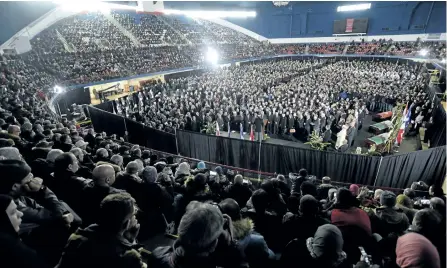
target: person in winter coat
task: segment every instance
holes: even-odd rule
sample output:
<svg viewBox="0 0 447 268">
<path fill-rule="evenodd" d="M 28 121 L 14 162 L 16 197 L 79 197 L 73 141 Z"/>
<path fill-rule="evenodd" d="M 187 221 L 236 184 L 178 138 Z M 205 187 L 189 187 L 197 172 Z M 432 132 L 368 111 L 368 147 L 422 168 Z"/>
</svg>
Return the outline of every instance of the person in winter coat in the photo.
<svg viewBox="0 0 447 268">
<path fill-rule="evenodd" d="M 270 210 L 268 210 L 270 203 L 270 198 L 268 193 L 262 189 L 257 189 L 253 194 L 250 200 L 251 200 L 253 208 L 245 208 L 241 211 L 243 216 L 252 220 L 254 224 L 254 230 L 263 236 L 267 242 L 270 248 L 275 250 L 280 248 L 281 242 L 281 224 L 282 214 L 281 216 Z"/>
<path fill-rule="evenodd" d="M 225 191 L 226 191 L 226 196 L 233 199 L 238 203 L 239 207 L 240 207 L 244 208 L 247 202 L 250 198 L 252 194 L 252 191 L 246 183 L 245 185 L 243 179 L 242 175 L 238 174 L 239 175 L 236 175 L 234 179 L 234 183 L 228 186 Z"/>
<path fill-rule="evenodd" d="M 297 239 L 292 240 L 286 247 L 283 252 L 280 261 L 280 267 L 283 268 L 296 267 L 297 261 L 300 263 L 305 264 L 305 267 L 322 268 L 329 268 L 342 267 L 346 268 L 350 267 L 347 262 L 347 256 L 343 249 L 344 243 L 342 233 L 335 225 L 330 224 L 326 224 L 319 227 L 316 231 L 313 236 L 303 240 Z"/>
<path fill-rule="evenodd" d="M 56 158 L 55 163 L 54 180 L 51 186 L 53 190 L 60 200 L 65 202 L 75 211 L 81 211 L 81 199 L 80 197 L 85 186 L 91 182 L 90 178 L 89 180 L 79 177 L 75 174 L 79 169 L 79 162 L 77 158 L 73 154 L 68 152 L 62 154 Z"/>
<path fill-rule="evenodd" d="M 109 165 L 102 165 L 97 167 L 93 170 L 92 175 L 93 183 L 90 184 L 84 187 L 82 197 L 83 195 L 83 204 L 82 208 L 79 212 L 83 220 L 84 225 L 87 226 L 96 222 L 100 207 L 100 204 L 103 199 L 110 194 L 119 193 L 125 191 L 117 189 L 112 186 L 115 181 L 115 173 L 113 167 Z"/>
<path fill-rule="evenodd" d="M 139 230 L 140 226 L 135 216 L 137 212 L 135 200 L 127 193 L 115 193 L 107 196 L 101 203 L 99 211 L 97 223 L 91 225 L 84 229 L 79 229 L 70 236 L 57 266 L 59 268 L 92 268 L 103 267 L 114 268 L 129 267 L 142 268 L 147 266 L 142 262 L 140 254 L 134 249 L 140 246 L 135 240 Z"/>
<path fill-rule="evenodd" d="M 284 241 L 286 244 L 292 240 L 296 238 L 301 239 L 305 239 L 313 235 L 319 226 L 330 223 L 326 219 L 322 218 L 318 215 L 319 213 L 319 203 L 317 199 L 310 195 L 305 195 L 300 199 L 299 210 L 299 214 L 287 213 L 283 218 L 283 223 L 282 228 L 284 235 Z"/>
<path fill-rule="evenodd" d="M 203 202 L 213 200 L 210 192 L 206 183 L 206 176 L 200 173 L 189 179 L 185 182 L 186 186 L 185 194 L 179 194 L 175 196 L 173 206 L 174 212 L 174 221 L 176 228 L 179 226 L 181 219 L 185 212 L 187 205 L 192 201 L 198 201 Z"/>
<path fill-rule="evenodd" d="M 148 267 L 159 268 L 209 268 L 224 267 L 233 268 L 243 267 L 242 264 L 243 259 L 233 239 L 232 230 L 232 219 L 227 215 L 223 215 L 221 211 L 215 205 L 193 201 L 187 207 L 178 227 L 178 237 L 172 246 L 160 247 L 153 250 L 151 257 L 148 262 Z"/>
<path fill-rule="evenodd" d="M 276 260 L 276 257 L 273 251 L 269 249 L 267 244 L 262 236 L 254 232 L 254 223 L 248 218 L 242 218 L 240 211 L 240 207 L 234 199 L 229 198 L 220 202 L 219 206 L 222 212 L 231 218 L 233 225 L 232 231 L 234 240 L 237 241 L 237 246 L 245 260 L 249 265 L 249 267 L 271 267 L 272 265 L 271 261 Z"/>
<path fill-rule="evenodd" d="M 308 173 L 306 169 L 301 169 L 298 176 L 295 175 L 297 174 L 293 174 L 293 176 L 288 175 L 291 177 L 292 183 L 292 187 L 291 194 L 299 195 L 300 193 L 300 188 L 302 183 L 307 180 Z"/>
<path fill-rule="evenodd" d="M 185 162 L 181 163 L 180 163 L 175 173 L 175 182 L 179 183 L 182 185 L 183 185 L 187 178 L 191 176 L 190 168 L 189 164 Z"/>
<path fill-rule="evenodd" d="M 23 213 L 18 210 L 14 201 L 10 196 L 4 195 L 0 195 L 0 262 L 4 267 L 27 268 L 39 268 L 50 267 L 35 251 L 23 243 L 19 237 L 18 233 L 20 229 L 21 220 Z"/>
<path fill-rule="evenodd" d="M 420 268 L 424 267 L 427 268 L 440 268 L 440 258 L 438 252 L 433 244 L 426 238 L 422 235 L 415 233 L 408 233 L 398 238 L 397 245 L 395 249 L 396 257 L 396 264 L 401 268 L 411 268 L 409 267 Z"/>
<path fill-rule="evenodd" d="M 147 228 L 142 228 L 142 232 L 140 232 L 140 239 L 146 236 L 165 232 L 166 226 L 165 218 L 171 218 L 173 199 L 163 187 L 156 182 L 157 176 L 157 171 L 155 167 L 147 166 L 143 171 L 141 176 L 143 182 L 141 186 L 144 190 L 144 200 L 138 204 L 141 211 L 139 217 L 140 225 Z"/>
<path fill-rule="evenodd" d="M 380 201 L 382 207 L 377 208 L 375 211 L 375 215 L 371 216 L 372 227 L 374 232 L 380 234 L 383 238 L 388 237 L 389 234 L 393 233 L 397 235 L 403 234 L 405 230 L 409 227 L 409 222 L 408 218 L 402 210 L 396 207 L 396 196 L 393 192 L 385 191 L 381 194 Z"/>
<path fill-rule="evenodd" d="M 116 176 L 116 180 L 114 184 L 115 188 L 123 190 L 129 193 L 137 202 L 139 205 L 144 199 L 144 190 L 142 187 L 142 181 L 138 174 L 139 165 L 134 161 L 132 161 L 127 164 L 125 171 L 120 173 Z"/>
</svg>

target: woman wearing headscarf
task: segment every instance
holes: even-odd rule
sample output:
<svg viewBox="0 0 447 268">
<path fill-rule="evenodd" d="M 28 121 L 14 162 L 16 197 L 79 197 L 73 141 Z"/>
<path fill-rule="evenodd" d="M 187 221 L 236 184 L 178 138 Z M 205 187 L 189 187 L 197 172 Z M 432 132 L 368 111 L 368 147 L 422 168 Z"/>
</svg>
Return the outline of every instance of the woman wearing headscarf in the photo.
<svg viewBox="0 0 447 268">
<path fill-rule="evenodd" d="M 319 227 L 318 228 L 313 236 L 306 239 L 294 239 L 287 245 L 282 254 L 280 261 L 280 267 L 283 268 L 296 267 L 298 262 L 306 265 L 304 267 L 321 268 L 349 267 L 346 261 L 347 257 L 345 252 L 343 250 L 343 243 L 344 243 L 341 231 L 334 225 L 330 224 L 326 224 Z"/>
<path fill-rule="evenodd" d="M 408 233 L 398 238 L 395 253 L 396 251 L 396 264 L 401 268 L 440 268 L 440 258 L 438 252 L 436 248 L 427 238 L 422 235 L 415 233 Z"/>
<path fill-rule="evenodd" d="M 49 267 L 37 254 L 35 251 L 23 243 L 19 237 L 18 232 L 20 228 L 21 220 L 23 213 L 17 210 L 17 207 L 10 196 L 4 195 L 0 195 L 0 266 L 5 268 L 9 267 L 20 268 L 36 268 Z"/>
<path fill-rule="evenodd" d="M 410 223 L 412 222 L 415 214 L 416 214 L 417 210 L 413 209 L 413 205 L 410 198 L 407 196 L 403 194 L 401 194 L 397 196 L 396 201 L 396 207 L 400 208 L 408 218 Z"/>
</svg>

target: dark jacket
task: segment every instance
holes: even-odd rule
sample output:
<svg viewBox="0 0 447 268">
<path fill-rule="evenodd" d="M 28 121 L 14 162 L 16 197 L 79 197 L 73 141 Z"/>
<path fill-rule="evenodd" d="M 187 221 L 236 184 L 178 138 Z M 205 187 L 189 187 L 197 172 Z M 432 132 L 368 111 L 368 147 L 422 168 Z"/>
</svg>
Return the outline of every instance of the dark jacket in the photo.
<svg viewBox="0 0 447 268">
<path fill-rule="evenodd" d="M 20 227 L 20 233 L 24 233 L 29 231 L 40 226 L 40 225 L 44 225 L 62 222 L 61 217 L 67 210 L 64 205 L 60 202 L 54 193 L 47 187 L 43 187 L 40 191 L 32 194 L 32 197 L 25 196 L 21 196 L 13 201 L 17 204 L 17 209 L 23 213 L 22 221 Z"/>
<path fill-rule="evenodd" d="M 318 216 L 311 217 L 307 217 L 302 215 L 287 213 L 283 218 L 282 228 L 284 235 L 284 240 L 285 244 L 289 243 L 292 240 L 296 238 L 300 239 L 307 239 L 308 237 L 312 237 L 315 233 L 319 226 L 330 223 L 325 219 Z"/>
<path fill-rule="evenodd" d="M 0 266 L 7 268 L 11 267 L 18 268 L 40 268 L 49 267 L 38 255 L 34 250 L 30 248 L 21 241 L 17 234 L 10 234 L 2 230 L 0 233 L 0 262 L 3 264 Z"/>
<path fill-rule="evenodd" d="M 328 198 L 328 195 L 329 189 L 333 188 L 337 188 L 336 187 L 330 184 L 322 184 L 317 187 L 317 199 L 321 200 L 324 199 Z"/>
<path fill-rule="evenodd" d="M 207 201 L 212 200 L 212 195 L 209 193 L 201 193 L 203 192 L 192 194 L 191 194 L 187 192 L 184 194 L 178 194 L 174 199 L 173 207 L 174 211 L 173 210 L 174 216 L 173 214 L 176 229 L 177 229 L 181 219 L 185 212 L 187 205 L 192 201 L 198 201 L 203 202 Z"/>
<path fill-rule="evenodd" d="M 93 184 L 89 184 L 84 187 L 82 197 L 83 195 L 82 202 L 83 204 L 81 210 L 77 211 L 80 215 L 83 221 L 83 224 L 87 226 L 96 222 L 96 217 L 97 217 L 101 201 L 108 195 L 111 194 L 118 193 L 123 191 L 110 186 L 100 186 Z"/>
<path fill-rule="evenodd" d="M 125 255 L 132 251 L 133 247 L 141 245 L 133 245 L 123 238 L 118 238 L 115 234 L 111 234 L 103 231 L 99 225 L 94 224 L 84 229 L 79 229 L 71 235 L 68 241 L 57 267 L 60 268 L 95 268 L 99 267 L 116 268 L 128 267 L 129 260 L 123 257 Z M 139 258 L 135 256 L 132 258 Z"/>
<path fill-rule="evenodd" d="M 120 173 L 116 176 L 116 180 L 113 186 L 118 189 L 124 190 L 127 192 L 136 200 L 137 204 L 141 204 L 142 203 L 144 199 L 143 194 L 144 196 L 144 190 L 142 186 L 142 181 L 139 177 L 123 172 L 124 173 Z"/>
<path fill-rule="evenodd" d="M 307 178 L 305 177 L 299 176 L 291 179 L 292 183 L 292 188 L 291 193 L 294 194 L 300 194 L 300 187 L 303 182 L 307 180 Z"/>
<path fill-rule="evenodd" d="M 247 202 L 250 198 L 252 194 L 252 192 L 248 185 L 240 184 L 233 184 L 229 186 L 228 186 L 226 190 L 227 194 L 227 198 L 231 198 L 235 200 L 239 205 L 239 207 L 244 208 Z"/>
<path fill-rule="evenodd" d="M 75 212 L 81 209 L 82 204 L 81 202 L 82 198 L 81 198 L 84 187 L 91 182 L 90 178 L 89 180 L 76 176 L 73 172 L 65 170 L 66 171 L 55 171 L 54 176 L 54 180 L 51 186 L 52 189 L 59 199 L 67 203 Z"/>
<path fill-rule="evenodd" d="M 254 224 L 254 231 L 262 235 L 271 249 L 276 250 L 280 249 L 281 243 L 282 232 L 281 227 L 281 217 L 273 213 L 267 211 L 264 213 L 257 213 L 255 209 L 244 209 L 241 211 L 243 217 L 247 217 L 251 219 Z"/>
<path fill-rule="evenodd" d="M 373 232 L 379 234 L 383 237 L 387 237 L 389 234 L 394 233 L 398 235 L 403 234 L 405 230 L 409 227 L 409 221 L 407 217 L 401 209 L 395 208 L 391 208 L 381 207 L 376 209 L 375 215 L 372 215 L 371 218 Z"/>
</svg>

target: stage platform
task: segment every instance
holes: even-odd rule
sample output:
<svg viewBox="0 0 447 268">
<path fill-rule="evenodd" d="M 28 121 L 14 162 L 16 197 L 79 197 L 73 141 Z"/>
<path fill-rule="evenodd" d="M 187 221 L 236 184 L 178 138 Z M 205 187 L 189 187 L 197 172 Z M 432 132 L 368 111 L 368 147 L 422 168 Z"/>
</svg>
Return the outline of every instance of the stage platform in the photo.
<svg viewBox="0 0 447 268">
<path fill-rule="evenodd" d="M 367 115 L 365 118 L 362 129 L 358 131 L 357 135 L 354 139 L 353 146 L 348 149 L 347 153 L 353 153 L 359 146 L 366 150 L 365 143 L 365 139 L 375 136 L 376 135 L 368 131 L 370 126 L 377 123 L 372 120 L 372 115 Z M 304 144 L 304 142 L 294 139 L 287 134 L 283 137 L 272 137 L 262 142 L 264 143 L 273 144 L 287 146 L 311 149 L 310 145 Z M 405 153 L 416 151 L 419 146 L 418 143 L 419 135 L 412 137 L 405 137 L 403 141 L 396 154 L 400 154 Z M 240 139 L 240 135 L 239 132 L 232 132 L 230 137 L 233 138 Z M 249 140 L 249 132 L 243 136 L 245 140 Z M 329 146 L 328 151 L 336 151 L 333 146 Z M 222 131 L 221 136 L 229 137 L 227 133 Z"/>
</svg>

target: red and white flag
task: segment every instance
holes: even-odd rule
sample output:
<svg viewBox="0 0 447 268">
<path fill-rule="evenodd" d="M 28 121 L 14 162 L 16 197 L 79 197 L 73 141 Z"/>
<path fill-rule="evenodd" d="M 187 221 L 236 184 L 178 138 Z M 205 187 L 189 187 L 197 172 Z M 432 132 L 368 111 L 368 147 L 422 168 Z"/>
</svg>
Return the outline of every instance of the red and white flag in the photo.
<svg viewBox="0 0 447 268">
<path fill-rule="evenodd" d="M 254 137 L 253 126 L 251 126 L 250 135 L 250 141 L 254 141 Z"/>
</svg>

